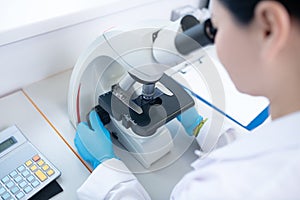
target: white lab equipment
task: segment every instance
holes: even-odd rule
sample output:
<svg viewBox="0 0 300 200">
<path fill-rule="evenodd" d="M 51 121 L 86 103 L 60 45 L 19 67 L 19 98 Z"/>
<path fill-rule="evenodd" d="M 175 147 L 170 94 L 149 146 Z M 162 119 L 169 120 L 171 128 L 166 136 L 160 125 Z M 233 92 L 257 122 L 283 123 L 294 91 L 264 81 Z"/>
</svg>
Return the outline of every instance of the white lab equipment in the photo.
<svg viewBox="0 0 300 200">
<path fill-rule="evenodd" d="M 74 126 L 85 118 L 91 109 L 96 109 L 100 113 L 101 120 L 110 127 L 110 131 L 114 132 L 120 142 L 147 168 L 160 159 L 172 149 L 172 135 L 165 125 L 183 111 L 195 105 L 191 96 L 192 90 L 187 91 L 183 88 L 189 85 L 188 81 L 180 79 L 177 72 L 185 70 L 186 66 L 190 66 L 201 57 L 201 63 L 205 66 L 214 66 L 214 64 L 201 47 L 198 42 L 194 43 L 185 35 L 176 36 L 182 31 L 178 21 L 172 23 L 168 22 L 144 24 L 134 28 L 109 30 L 99 37 L 80 57 L 73 71 L 70 83 L 68 98 L 69 116 Z M 122 198 L 135 199 L 151 199 L 143 187 L 121 161 L 113 158 L 104 162 L 97 167 L 78 191 L 79 199 L 118 199 Z M 201 183 L 206 180 L 198 179 L 193 174 L 186 177 L 176 188 L 173 193 L 174 198 L 179 197 L 191 199 L 200 197 L 196 195 L 198 191 L 195 187 L 193 191 L 186 191 L 190 183 Z M 201 130 L 200 137 L 206 139 L 198 141 L 201 147 L 205 147 L 204 151 L 210 151 L 217 143 L 221 134 L 227 130 L 226 126 L 212 134 L 207 134 L 211 124 L 207 123 Z M 146 99 L 158 108 L 148 110 L 147 116 L 142 116 L 145 112 L 144 104 L 139 102 Z M 210 158 L 204 158 L 204 165 L 210 166 Z M 171 101 L 163 101 L 173 96 L 177 97 Z M 211 194 L 212 190 L 205 190 L 203 194 Z M 204 116 L 211 116 L 202 109 Z M 191 32 L 190 36 L 198 41 Z M 238 164 L 234 169 L 239 169 Z M 245 178 L 249 175 L 245 173 Z M 214 191 L 215 195 L 220 195 Z M 226 176 L 229 181 L 231 178 Z"/>
<path fill-rule="evenodd" d="M 70 82 L 68 98 L 68 108 L 70 119 L 74 126 L 85 118 L 91 109 L 95 108 L 100 115 L 101 120 L 110 127 L 120 142 L 129 151 L 148 169 L 152 163 L 158 160 L 171 150 L 173 143 L 171 135 L 165 124 L 195 104 L 193 99 L 178 82 L 171 77 L 173 73 L 180 70 L 180 68 L 172 69 L 180 63 L 191 63 L 191 59 L 205 57 L 205 51 L 201 50 L 201 44 L 206 45 L 212 42 L 211 35 L 206 33 L 213 27 L 206 22 L 201 24 L 191 16 L 186 16 L 190 19 L 194 19 L 194 23 L 186 25 L 184 19 L 173 22 L 147 23 L 133 28 L 110 30 L 106 32 L 94 41 L 78 60 L 73 71 Z M 184 23 L 186 29 L 192 26 L 200 25 L 198 32 L 202 34 L 199 41 L 195 42 L 184 34 L 180 34 Z M 215 143 L 218 137 L 214 137 L 207 146 L 211 148 Z M 200 51 L 190 53 L 196 49 Z M 211 61 L 207 59 L 212 65 Z"/>
<path fill-rule="evenodd" d="M 195 76 L 201 69 L 206 68 L 215 69 L 215 64 L 202 47 L 213 43 L 216 31 L 211 24 L 208 11 L 203 9 L 203 14 L 199 20 L 192 16 L 188 15 L 174 22 L 159 21 L 146 22 L 129 27 L 118 28 L 107 31 L 97 38 L 79 58 L 73 70 L 69 86 L 68 101 L 68 109 L 70 120 L 74 126 L 85 119 L 91 109 L 96 109 L 102 120 L 115 135 L 121 143 L 130 152 L 147 168 L 168 153 L 173 148 L 173 137 L 165 125 L 182 112 L 195 105 L 195 97 L 204 102 L 223 115 L 214 121 L 219 121 L 215 130 L 209 132 L 210 127 L 216 127 L 216 125 L 211 125 L 214 118 L 211 110 L 201 106 L 200 115 L 209 119 L 202 128 L 200 136 L 197 140 L 203 152 L 210 152 L 216 145 L 221 135 L 231 127 L 225 123 L 225 116 L 236 122 L 224 112 L 224 89 L 217 70 L 209 75 L 213 82 L 208 88 L 201 86 L 200 90 L 204 91 L 212 88 L 216 91 L 206 91 L 218 95 L 215 99 L 221 103 L 217 107 L 200 97 L 193 83 L 202 76 Z M 256 116 L 250 116 L 251 120 L 259 114 L 259 124 L 256 119 L 251 127 L 257 126 L 267 118 L 267 108 L 268 102 L 264 101 L 253 114 Z M 180 73 L 188 68 L 194 68 L 195 73 L 191 73 L 183 78 Z"/>
</svg>

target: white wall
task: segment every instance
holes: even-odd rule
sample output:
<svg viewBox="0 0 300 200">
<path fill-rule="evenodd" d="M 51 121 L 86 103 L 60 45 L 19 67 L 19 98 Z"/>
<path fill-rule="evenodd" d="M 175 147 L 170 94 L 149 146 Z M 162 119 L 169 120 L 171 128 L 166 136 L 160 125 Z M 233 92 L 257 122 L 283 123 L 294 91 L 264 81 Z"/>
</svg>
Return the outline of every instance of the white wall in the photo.
<svg viewBox="0 0 300 200">
<path fill-rule="evenodd" d="M 32 83 L 54 74 L 73 67 L 80 53 L 101 33 L 109 28 L 118 26 L 124 24 L 147 19 L 169 19 L 172 9 L 185 5 L 191 5 L 197 7 L 199 4 L 199 0 L 161 0 L 139 6 L 98 18 L 49 32 L 4 45 L 0 46 L 0 79 L 1 83 L 0 90 L 0 97 L 15 91 Z"/>
</svg>

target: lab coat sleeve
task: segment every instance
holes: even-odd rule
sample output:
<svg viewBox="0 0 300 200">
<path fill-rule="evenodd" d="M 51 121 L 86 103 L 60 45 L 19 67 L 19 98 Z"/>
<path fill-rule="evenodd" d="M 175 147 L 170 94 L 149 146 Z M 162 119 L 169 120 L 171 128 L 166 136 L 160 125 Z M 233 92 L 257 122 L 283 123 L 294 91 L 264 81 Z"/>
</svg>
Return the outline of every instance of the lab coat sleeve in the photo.
<svg viewBox="0 0 300 200">
<path fill-rule="evenodd" d="M 150 199 L 148 194 L 143 187 L 136 178 L 125 165 L 123 162 L 117 159 L 113 158 L 106 161 L 101 164 L 97 167 L 83 184 L 77 191 L 78 199 L 84 200 L 117 199 L 137 199 L 146 200 Z"/>
</svg>

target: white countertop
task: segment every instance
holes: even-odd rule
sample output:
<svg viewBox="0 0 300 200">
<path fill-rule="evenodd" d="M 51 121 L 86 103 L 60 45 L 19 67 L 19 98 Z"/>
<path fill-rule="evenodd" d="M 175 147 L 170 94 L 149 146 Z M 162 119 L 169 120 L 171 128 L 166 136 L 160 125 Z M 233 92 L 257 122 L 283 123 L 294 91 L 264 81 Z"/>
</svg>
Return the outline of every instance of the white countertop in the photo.
<svg viewBox="0 0 300 200">
<path fill-rule="evenodd" d="M 0 99 L 0 110 L 7 112 L 2 112 L 0 129 L 3 129 L 15 122 L 25 133 L 29 140 L 57 166 L 61 170 L 63 174 L 57 181 L 63 186 L 65 192 L 58 195 L 53 199 L 75 199 L 76 191 L 89 175 L 89 171 L 77 157 L 76 149 L 73 142 L 75 133 L 75 129 L 69 120 L 67 109 L 67 93 L 71 74 L 71 70 L 66 71 L 58 74 L 24 88 L 23 92 L 18 92 L 6 97 Z M 177 130 L 175 125 L 176 119 L 172 125 L 176 130 L 170 131 L 177 134 L 177 138 L 174 142 L 174 148 L 164 157 L 160 160 L 149 170 L 144 170 L 141 164 L 132 156 L 128 152 L 115 149 L 117 156 L 127 165 L 129 169 L 135 171 L 138 179 L 148 192 L 153 199 L 167 199 L 176 183 L 188 172 L 192 170 L 190 165 L 197 157 L 193 152 L 200 147 L 195 141 L 191 141 L 186 135 L 182 129 Z M 164 166 L 162 169 L 156 166 Z"/>
<path fill-rule="evenodd" d="M 76 199 L 76 190 L 85 180 L 89 176 L 89 172 L 72 151 L 68 148 L 66 144 L 35 108 L 31 102 L 26 97 L 21 91 L 15 93 L 0 99 L 0 116 L 1 120 L 0 127 L 0 131 L 12 125 L 17 125 L 31 143 L 57 167 L 61 171 L 61 175 L 57 180 L 63 189 L 63 191 L 51 199 Z"/>
<path fill-rule="evenodd" d="M 186 173 L 192 170 L 190 164 L 198 157 L 194 154 L 194 150 L 199 149 L 199 147 L 195 140 L 193 142 L 184 132 L 182 128 L 178 130 L 174 127 L 176 130 L 170 131 L 176 135 L 174 142 L 174 148 L 165 156 L 154 164 L 150 169 L 146 170 L 130 153 L 119 148 L 114 149 L 116 154 L 127 166 L 132 171 L 137 172 L 135 175 L 148 192 L 153 199 L 168 199 L 173 188 Z M 57 75 L 33 84 L 25 88 L 24 91 L 47 119 L 50 124 L 52 124 L 68 144 L 72 151 L 76 151 L 74 143 L 75 130 L 68 118 L 67 105 L 67 94 L 71 73 L 71 69 Z M 175 121 L 172 123 L 176 123 L 176 119 Z M 162 184 L 165 187 L 161 187 Z"/>
</svg>

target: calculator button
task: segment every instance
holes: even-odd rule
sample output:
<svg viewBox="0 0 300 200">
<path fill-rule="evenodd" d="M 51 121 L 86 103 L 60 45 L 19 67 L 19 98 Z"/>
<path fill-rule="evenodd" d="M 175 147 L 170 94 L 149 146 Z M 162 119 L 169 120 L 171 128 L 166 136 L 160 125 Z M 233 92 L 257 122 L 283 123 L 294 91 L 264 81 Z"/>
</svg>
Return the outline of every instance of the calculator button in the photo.
<svg viewBox="0 0 300 200">
<path fill-rule="evenodd" d="M 30 174 L 28 170 L 26 170 L 22 172 L 23 177 L 26 177 Z"/>
<path fill-rule="evenodd" d="M 10 191 L 14 194 L 16 194 L 19 190 L 19 188 L 15 186 L 16 187 L 13 187 Z"/>
<path fill-rule="evenodd" d="M 16 195 L 17 199 L 22 199 L 20 198 L 24 197 L 24 193 L 22 192 L 20 192 Z"/>
<path fill-rule="evenodd" d="M 31 182 L 35 179 L 33 175 L 29 175 L 31 176 L 27 177 L 27 181 L 30 182 Z"/>
<path fill-rule="evenodd" d="M 35 172 L 35 174 L 39 179 L 39 180 L 43 182 L 44 181 L 48 178 L 47 177 L 41 170 L 39 170 Z"/>
<path fill-rule="evenodd" d="M 51 169 L 47 171 L 48 176 L 52 176 L 54 173 L 55 172 Z"/>
<path fill-rule="evenodd" d="M 24 189 L 24 192 L 27 194 L 32 191 L 32 187 L 28 185 L 28 187 L 27 185 Z"/>
<path fill-rule="evenodd" d="M 10 198 L 12 196 L 7 192 L 2 195 L 1 196 L 3 200 L 6 200 Z"/>
<path fill-rule="evenodd" d="M 22 180 L 24 179 L 19 175 L 13 179 L 16 181 L 14 182 L 18 183 Z"/>
<path fill-rule="evenodd" d="M 23 181 L 18 185 L 22 188 L 23 188 L 28 184 L 24 181 Z"/>
<path fill-rule="evenodd" d="M 39 155 L 35 155 L 32 159 L 35 163 L 36 162 L 40 159 Z"/>
<path fill-rule="evenodd" d="M 17 168 L 19 172 L 23 172 L 21 171 L 25 170 L 25 168 L 22 164 L 21 166 Z"/>
<path fill-rule="evenodd" d="M 47 171 L 49 169 L 49 165 L 45 164 L 47 165 L 45 165 L 41 168 L 45 171 Z"/>
<path fill-rule="evenodd" d="M 32 182 L 32 186 L 35 188 L 36 187 L 40 184 L 39 181 L 36 180 Z"/>
<path fill-rule="evenodd" d="M 29 160 L 25 162 L 25 164 L 28 168 L 32 163 L 32 162 L 33 161 Z"/>
<path fill-rule="evenodd" d="M 18 174 L 15 170 L 11 172 L 10 175 L 13 179 L 17 174 Z"/>
<path fill-rule="evenodd" d="M 15 185 L 14 184 L 12 181 L 10 181 L 6 183 L 6 187 L 10 189 L 11 188 Z"/>
<path fill-rule="evenodd" d="M 2 195 L 6 190 L 0 185 L 0 195 Z"/>
<path fill-rule="evenodd" d="M 40 167 L 41 166 L 45 163 L 42 159 L 38 161 L 37 163 Z"/>
<path fill-rule="evenodd" d="M 37 167 L 36 165 L 32 165 L 30 168 L 31 171 L 34 171 L 38 168 Z"/>
<path fill-rule="evenodd" d="M 6 177 L 2 178 L 2 182 L 5 183 L 9 181 L 10 180 L 8 176 L 4 176 Z"/>
</svg>

